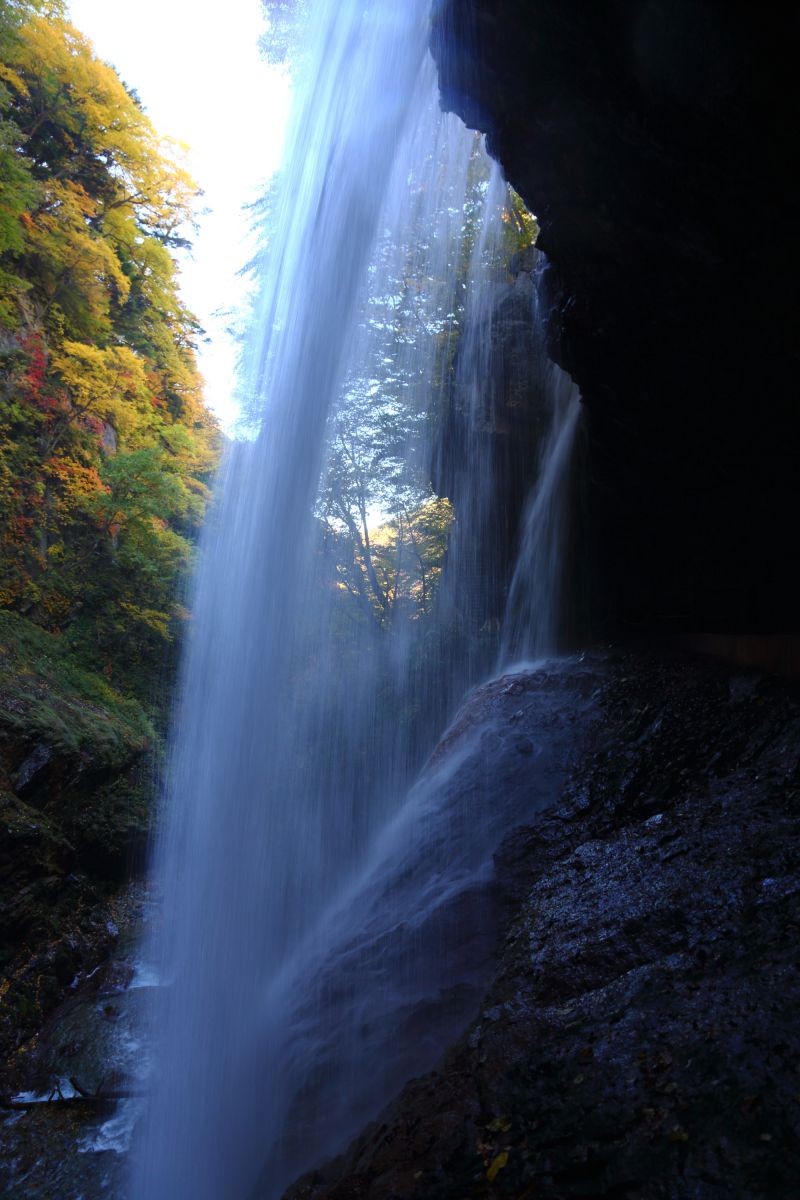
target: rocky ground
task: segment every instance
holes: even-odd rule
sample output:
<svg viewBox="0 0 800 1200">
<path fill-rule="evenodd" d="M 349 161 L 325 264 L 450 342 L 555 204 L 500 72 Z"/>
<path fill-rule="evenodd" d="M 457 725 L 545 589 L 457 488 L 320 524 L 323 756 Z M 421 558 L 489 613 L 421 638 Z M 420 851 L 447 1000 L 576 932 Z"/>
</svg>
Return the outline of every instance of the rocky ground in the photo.
<svg viewBox="0 0 800 1200">
<path fill-rule="evenodd" d="M 613 652 L 573 660 L 564 678 L 576 695 L 574 764 L 556 799 L 503 842 L 497 854 L 499 944 L 490 984 L 473 1020 L 434 1070 L 412 1081 L 340 1157 L 303 1177 L 287 1194 L 294 1200 L 461 1200 L 504 1196 L 520 1200 L 771 1200 L 795 1195 L 800 1129 L 798 924 L 800 920 L 800 701 L 797 686 L 697 659 Z M 72 987 L 35 1037 L 22 1040 L 12 1055 L 9 1086 L 39 1099 L 57 1082 L 68 1093 L 73 1078 L 88 1092 L 139 1091 L 147 1057 L 140 1033 L 147 989 L 132 943 L 146 898 L 136 887 L 116 900 L 116 931 L 90 941 Z M 129 1103 L 76 1102 L 10 1111 L 3 1117 L 0 1189 L 27 1199 L 124 1196 L 125 1152 L 135 1114 Z M 540 674 L 517 674 L 478 688 L 434 756 L 434 767 L 470 741 L 487 746 L 488 784 L 482 803 L 493 804 L 492 789 L 519 789 L 538 764 L 536 745 L 547 739 L 539 699 L 557 684 L 552 668 Z M 93 975 L 88 965 L 113 946 L 112 958 Z M 95 910 L 98 921 L 111 919 L 107 895 Z M 62 940 L 55 938 L 41 953 L 49 964 Z"/>
<path fill-rule="evenodd" d="M 358 1197 L 451 1200 L 478 1197 L 621 1200 L 763 1200 L 796 1195 L 800 1132 L 798 923 L 800 919 L 800 708 L 796 691 L 773 680 L 691 660 L 621 654 L 609 657 L 588 747 L 562 801 L 507 840 L 497 860 L 499 873 L 515 876 L 520 902 L 501 947 L 496 975 L 475 1021 L 434 1072 L 411 1082 L 392 1105 L 338 1159 L 305 1177 L 289 1193 L 293 1200 L 354 1200 Z M 509 720 L 519 698 L 508 695 Z"/>
</svg>

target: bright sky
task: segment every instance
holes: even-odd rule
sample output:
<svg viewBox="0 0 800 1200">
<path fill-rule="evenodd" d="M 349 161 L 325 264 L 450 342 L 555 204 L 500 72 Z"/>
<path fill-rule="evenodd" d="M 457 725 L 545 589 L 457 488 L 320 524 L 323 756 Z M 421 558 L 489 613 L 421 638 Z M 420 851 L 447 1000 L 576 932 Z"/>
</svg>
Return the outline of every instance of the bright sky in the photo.
<svg viewBox="0 0 800 1200">
<path fill-rule="evenodd" d="M 256 198 L 279 163 L 289 100 L 289 87 L 284 73 L 259 59 L 257 42 L 265 27 L 260 0 L 227 0 L 223 5 L 200 0 L 69 0 L 70 16 L 76 27 L 93 41 L 97 54 L 114 66 L 127 84 L 135 89 L 158 131 L 190 146 L 189 169 L 204 192 L 201 204 L 210 211 L 201 218 L 191 257 L 182 267 L 182 295 L 212 340 L 200 350 L 200 367 L 206 382 L 206 399 L 228 429 L 237 414 L 233 394 L 237 349 L 226 329 L 230 315 L 245 298 L 245 283 L 236 274 L 249 258 L 248 219 L 241 207 Z"/>
</svg>

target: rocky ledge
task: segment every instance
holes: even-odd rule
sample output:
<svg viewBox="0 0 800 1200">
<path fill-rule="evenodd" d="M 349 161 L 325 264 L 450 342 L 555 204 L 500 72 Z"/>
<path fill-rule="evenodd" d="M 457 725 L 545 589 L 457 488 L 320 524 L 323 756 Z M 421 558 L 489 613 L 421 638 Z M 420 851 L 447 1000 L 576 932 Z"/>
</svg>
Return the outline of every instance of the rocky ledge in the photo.
<svg viewBox="0 0 800 1200">
<path fill-rule="evenodd" d="M 605 661 L 586 749 L 560 801 L 506 841 L 496 859 L 498 875 L 516 880 L 517 906 L 499 950 L 496 973 L 475 1020 L 434 1071 L 412 1082 L 342 1156 L 302 1179 L 289 1193 L 293 1200 L 354 1200 L 361 1197 L 462 1200 L 466 1197 L 632 1200 L 761 1200 L 794 1194 L 800 1137 L 798 923 L 800 919 L 800 705 L 796 690 L 768 679 L 701 662 L 623 654 Z M 508 694 L 509 720 L 519 699 Z"/>
</svg>

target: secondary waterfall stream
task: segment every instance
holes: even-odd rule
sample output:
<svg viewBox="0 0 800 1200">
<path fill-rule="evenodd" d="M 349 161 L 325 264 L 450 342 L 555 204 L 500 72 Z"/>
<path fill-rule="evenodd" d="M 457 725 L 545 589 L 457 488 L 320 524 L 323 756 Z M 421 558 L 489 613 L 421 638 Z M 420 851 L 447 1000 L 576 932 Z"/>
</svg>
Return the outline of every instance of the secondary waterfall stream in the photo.
<svg viewBox="0 0 800 1200">
<path fill-rule="evenodd" d="M 139 1200 L 233 1200 L 278 1194 L 300 1170 L 336 1150 L 411 1074 L 428 1068 L 473 1009 L 492 930 L 480 886 L 491 878 L 493 854 L 507 830 L 523 817 L 521 797 L 486 812 L 477 787 L 459 776 L 471 745 L 414 778 L 464 690 L 490 668 L 499 640 L 490 620 L 483 651 L 475 651 L 468 614 L 481 611 L 481 548 L 492 535 L 487 515 L 497 483 L 490 455 L 476 451 L 455 514 L 428 486 L 436 422 L 432 397 L 455 387 L 474 397 L 472 427 L 480 428 L 481 337 L 487 306 L 514 288 L 503 267 L 510 195 L 473 133 L 439 110 L 434 66 L 427 51 L 429 0 L 318 0 L 313 6 L 284 174 L 277 194 L 246 381 L 256 436 L 233 447 L 222 472 L 218 505 L 206 536 L 173 736 L 164 818 L 155 863 L 164 916 L 155 949 L 163 981 L 153 1019 L 157 1040 L 151 1095 L 134 1152 L 133 1193 Z M 522 545 L 538 559 L 517 569 L 504 659 L 550 650 L 557 619 L 549 607 L 542 633 L 528 635 L 557 582 L 558 505 L 579 407 L 567 380 L 551 373 L 556 385 L 542 387 L 554 416 Z M 552 796 L 559 754 L 543 746 L 534 808 Z"/>
</svg>

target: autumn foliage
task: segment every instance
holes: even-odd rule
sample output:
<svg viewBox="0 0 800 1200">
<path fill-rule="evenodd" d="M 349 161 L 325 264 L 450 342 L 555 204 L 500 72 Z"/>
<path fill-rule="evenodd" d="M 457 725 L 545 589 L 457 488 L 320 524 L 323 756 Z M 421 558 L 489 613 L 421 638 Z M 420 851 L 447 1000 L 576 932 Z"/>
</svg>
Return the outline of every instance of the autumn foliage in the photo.
<svg viewBox="0 0 800 1200">
<path fill-rule="evenodd" d="M 208 497 L 208 480 L 218 453 L 219 434 L 203 403 L 193 347 L 200 330 L 178 296 L 175 251 L 183 247 L 197 190 L 181 165 L 180 149 L 160 139 L 138 101 L 110 67 L 97 59 L 89 42 L 65 20 L 59 4 L 5 0 L 0 7 L 0 604 L 66 637 L 90 663 L 121 683 L 145 689 L 149 663 L 173 642 L 186 612 L 179 604 L 180 586 Z"/>
</svg>

